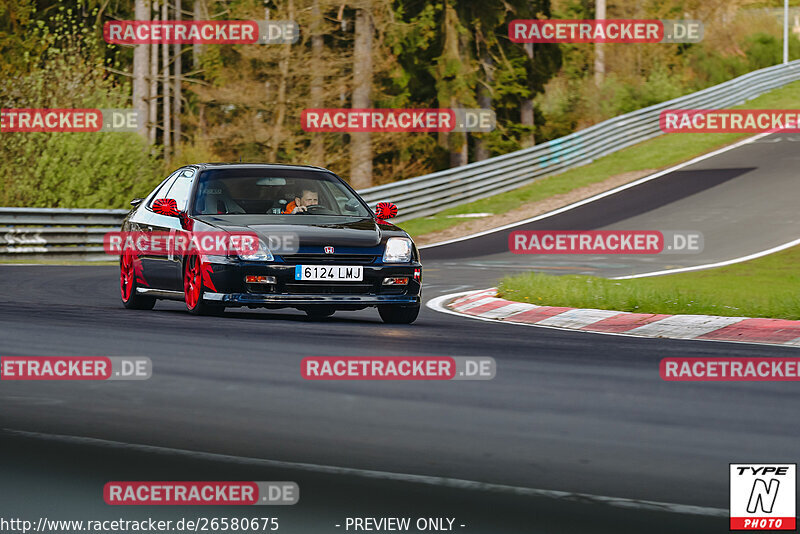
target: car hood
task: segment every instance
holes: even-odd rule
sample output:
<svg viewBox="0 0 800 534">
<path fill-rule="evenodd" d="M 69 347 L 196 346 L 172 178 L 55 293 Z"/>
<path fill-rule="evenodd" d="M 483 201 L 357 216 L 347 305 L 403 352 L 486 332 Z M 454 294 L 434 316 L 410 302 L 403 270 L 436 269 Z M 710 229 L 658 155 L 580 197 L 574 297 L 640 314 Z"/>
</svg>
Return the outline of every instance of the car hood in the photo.
<svg viewBox="0 0 800 534">
<path fill-rule="evenodd" d="M 340 216 L 285 215 L 203 215 L 193 217 L 204 223 L 229 232 L 252 231 L 263 238 L 274 235 L 296 234 L 301 247 L 316 246 L 371 247 L 379 245 L 386 232 L 371 218 Z M 387 225 L 387 231 L 390 227 L 396 231 L 391 234 L 405 235 L 395 227 Z"/>
</svg>

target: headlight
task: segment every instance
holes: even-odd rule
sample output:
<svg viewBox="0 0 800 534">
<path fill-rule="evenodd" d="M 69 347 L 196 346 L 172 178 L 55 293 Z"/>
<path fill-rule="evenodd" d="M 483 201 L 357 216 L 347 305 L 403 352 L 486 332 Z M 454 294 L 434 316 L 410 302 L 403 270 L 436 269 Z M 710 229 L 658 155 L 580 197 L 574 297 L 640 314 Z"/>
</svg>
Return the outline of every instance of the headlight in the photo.
<svg viewBox="0 0 800 534">
<path fill-rule="evenodd" d="M 253 254 L 237 254 L 240 259 L 250 261 L 274 261 L 274 257 L 271 252 L 260 238 L 259 240 L 258 250 Z"/>
<path fill-rule="evenodd" d="M 412 241 L 408 238 L 392 237 L 387 240 L 383 260 L 384 263 L 397 263 L 410 262 L 412 254 Z"/>
</svg>

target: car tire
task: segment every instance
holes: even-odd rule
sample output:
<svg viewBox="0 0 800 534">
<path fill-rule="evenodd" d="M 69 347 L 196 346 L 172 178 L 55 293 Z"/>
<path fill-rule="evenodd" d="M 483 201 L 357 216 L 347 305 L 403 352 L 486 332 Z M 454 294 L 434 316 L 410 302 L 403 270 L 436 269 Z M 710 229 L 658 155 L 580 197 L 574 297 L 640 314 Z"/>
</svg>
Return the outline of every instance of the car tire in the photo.
<svg viewBox="0 0 800 534">
<path fill-rule="evenodd" d="M 303 309 L 310 320 L 320 320 L 331 316 L 335 313 L 336 309 L 330 306 L 316 306 Z"/>
<path fill-rule="evenodd" d="M 378 306 L 378 311 L 380 316 L 384 323 L 391 324 L 411 324 L 417 319 L 420 309 L 420 304 L 410 305 L 412 306 L 386 305 Z"/>
<path fill-rule="evenodd" d="M 224 314 L 224 306 L 208 304 L 203 298 L 204 290 L 202 276 L 202 261 L 200 255 L 196 254 L 192 254 L 185 258 L 183 270 L 184 298 L 187 310 L 191 315 L 213 315 L 220 316 Z"/>
<path fill-rule="evenodd" d="M 120 281 L 121 299 L 124 307 L 128 309 L 151 310 L 155 306 L 156 298 L 140 295 L 136 292 L 137 287 L 135 265 L 135 257 L 131 251 L 126 251 L 120 257 Z"/>
</svg>

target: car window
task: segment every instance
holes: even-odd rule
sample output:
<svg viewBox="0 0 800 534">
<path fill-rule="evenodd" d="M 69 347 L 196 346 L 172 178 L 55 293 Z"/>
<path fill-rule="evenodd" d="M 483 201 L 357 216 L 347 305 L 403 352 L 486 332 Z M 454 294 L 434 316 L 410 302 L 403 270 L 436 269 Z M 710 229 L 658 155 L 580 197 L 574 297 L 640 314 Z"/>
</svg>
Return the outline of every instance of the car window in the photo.
<svg viewBox="0 0 800 534">
<path fill-rule="evenodd" d="M 162 198 L 174 199 L 179 210 L 183 211 L 186 209 L 194 178 L 194 173 L 186 172 L 191 170 L 181 169 L 185 172 L 180 172 L 166 194 Z"/>
<path fill-rule="evenodd" d="M 166 193 L 167 193 L 182 170 L 183 169 L 179 169 L 168 176 L 168 177 L 152 195 L 148 203 L 147 207 L 151 208 L 153 201 L 160 198 L 165 198 Z"/>
</svg>

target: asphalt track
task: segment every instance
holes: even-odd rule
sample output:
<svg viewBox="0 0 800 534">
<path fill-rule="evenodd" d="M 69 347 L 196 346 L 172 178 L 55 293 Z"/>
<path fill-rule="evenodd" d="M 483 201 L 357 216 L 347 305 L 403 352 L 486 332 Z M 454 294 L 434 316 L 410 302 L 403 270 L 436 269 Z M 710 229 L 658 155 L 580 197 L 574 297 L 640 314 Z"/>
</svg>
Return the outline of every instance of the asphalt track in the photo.
<svg viewBox="0 0 800 534">
<path fill-rule="evenodd" d="M 423 249 L 427 268 L 433 259 L 436 266 L 446 269 L 448 280 L 464 281 L 464 285 L 479 277 L 472 271 L 482 271 L 483 280 L 498 278 L 509 272 L 537 270 L 562 274 L 591 274 L 612 277 L 720 262 L 766 250 L 800 237 L 800 213 L 795 205 L 800 192 L 796 170 L 800 162 L 800 134 L 778 133 L 764 136 L 654 179 L 559 214 L 475 238 Z M 529 255 L 508 253 L 508 233 L 512 230 L 625 230 L 700 231 L 706 238 L 702 254 L 618 255 Z"/>
<path fill-rule="evenodd" d="M 188 316 L 178 303 L 159 302 L 154 311 L 125 311 L 118 302 L 117 270 L 111 267 L 0 266 L 0 355 L 148 355 L 154 363 L 153 377 L 145 382 L 0 382 L 0 428 L 74 436 L 254 458 L 468 480 L 495 484 L 720 508 L 728 506 L 727 463 L 743 461 L 796 462 L 800 401 L 793 383 L 665 383 L 658 376 L 658 361 L 665 356 L 796 356 L 796 349 L 725 343 L 644 339 L 485 323 L 424 310 L 414 326 L 381 325 L 375 311 L 344 312 L 322 322 L 308 322 L 300 311 L 231 311 L 221 318 Z M 800 137 L 778 133 L 597 201 L 519 229 L 633 229 L 700 230 L 706 235 L 703 254 L 655 257 L 528 257 L 505 253 L 506 231 L 423 251 L 426 299 L 449 292 L 491 286 L 502 273 L 527 269 L 618 275 L 731 259 L 790 241 L 800 235 L 800 219 L 795 206 L 800 184 L 794 177 Z M 487 382 L 304 382 L 300 376 L 300 358 L 317 355 L 494 356 L 498 377 Z M 578 520 L 600 532 L 602 524 L 635 519 L 637 512 L 617 509 L 614 515 L 525 501 L 513 512 L 529 522 L 508 524 L 484 512 L 461 492 L 459 513 L 490 530 L 472 529 L 464 532 L 561 532 Z M 22 466 L 0 486 L 7 494 L 23 480 L 45 477 L 36 467 L 44 459 L 10 437 L 0 437 L 4 447 L 16 446 Z M 412 490 L 389 489 L 386 484 L 353 488 L 353 495 L 407 497 L 409 505 L 421 502 Z M 341 490 L 333 481 L 310 480 L 303 495 L 326 495 L 335 503 Z M 86 479 L 108 477 L 113 462 L 95 464 L 84 458 Z M 708 532 L 708 518 L 681 516 L 682 525 Z M 335 509 L 356 516 L 369 506 L 353 499 Z M 444 510 L 453 493 L 442 492 L 425 501 Z M 165 473 L 164 463 L 155 462 L 137 473 Z M 712 530 L 727 531 L 725 520 L 714 519 Z M 672 523 L 650 520 L 647 525 Z"/>
</svg>

